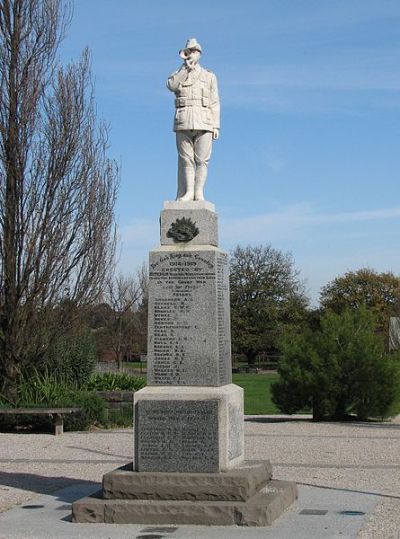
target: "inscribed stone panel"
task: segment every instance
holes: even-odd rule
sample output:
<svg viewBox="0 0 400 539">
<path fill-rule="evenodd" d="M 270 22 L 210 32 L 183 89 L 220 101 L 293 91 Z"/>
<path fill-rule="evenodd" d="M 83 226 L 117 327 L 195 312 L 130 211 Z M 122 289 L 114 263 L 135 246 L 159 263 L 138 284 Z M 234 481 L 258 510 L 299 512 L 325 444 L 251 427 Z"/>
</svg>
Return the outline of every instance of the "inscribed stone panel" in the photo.
<svg viewBox="0 0 400 539">
<path fill-rule="evenodd" d="M 182 401 L 178 400 L 158 401 L 145 400 L 137 402 L 135 413 L 135 434 L 136 438 L 135 451 L 135 467 L 137 471 L 182 472 L 218 472 L 219 460 L 218 419 L 218 400 L 212 400 Z"/>
</svg>

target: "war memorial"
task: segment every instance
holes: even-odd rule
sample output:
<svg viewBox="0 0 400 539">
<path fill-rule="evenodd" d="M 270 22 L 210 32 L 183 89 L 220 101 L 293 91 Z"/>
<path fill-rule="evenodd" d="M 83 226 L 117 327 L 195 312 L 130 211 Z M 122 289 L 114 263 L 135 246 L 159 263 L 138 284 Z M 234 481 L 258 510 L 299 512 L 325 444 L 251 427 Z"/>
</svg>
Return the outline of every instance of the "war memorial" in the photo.
<svg viewBox="0 0 400 539">
<path fill-rule="evenodd" d="M 218 247 L 218 217 L 213 203 L 204 200 L 204 190 L 213 141 L 219 137 L 219 116 L 220 108 L 216 76 L 198 64 L 202 51 L 200 44 L 193 37 L 180 52 L 184 64 L 167 80 L 167 86 L 175 95 L 175 112 L 174 125 L 178 154 L 178 187 L 176 201 L 165 201 L 160 218 L 160 245 L 149 254 L 149 302 L 147 387 L 135 393 L 134 406 L 134 443 L 132 463 L 104 475 L 102 491 L 73 503 L 73 522 L 263 526 L 271 524 L 297 497 L 297 488 L 293 482 L 272 480 L 272 468 L 269 461 L 246 461 L 244 453 L 243 404 L 243 390 L 232 383 L 228 255 Z"/>
</svg>

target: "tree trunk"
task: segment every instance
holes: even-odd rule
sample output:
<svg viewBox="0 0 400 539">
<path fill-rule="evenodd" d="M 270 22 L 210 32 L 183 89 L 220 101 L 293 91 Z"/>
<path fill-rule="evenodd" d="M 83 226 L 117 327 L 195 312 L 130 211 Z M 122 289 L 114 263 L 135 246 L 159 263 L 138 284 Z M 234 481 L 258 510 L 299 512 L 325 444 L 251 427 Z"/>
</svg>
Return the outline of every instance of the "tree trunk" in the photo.
<svg viewBox="0 0 400 539">
<path fill-rule="evenodd" d="M 18 61 L 18 52 L 20 37 L 19 19 L 16 6 L 12 15 L 9 4 L 6 8 L 9 20 L 13 20 L 10 49 L 10 60 L 8 78 L 9 107 L 7 136 L 5 142 L 5 167 L 6 179 L 4 204 L 3 245 L 3 259 L 4 283 L 1 328 L 2 332 L 1 339 L 1 357 L 5 379 L 3 383 L 3 393 L 7 398 L 15 399 L 17 390 L 18 360 L 17 337 L 18 333 L 17 328 L 18 299 L 17 294 L 17 225 L 18 211 L 21 193 L 19 186 L 19 165 L 17 152 L 18 142 L 18 117 L 17 84 L 16 77 Z"/>
<path fill-rule="evenodd" d="M 246 358 L 249 366 L 253 366 L 255 364 L 257 356 L 257 352 L 253 350 L 250 350 L 245 352 Z"/>
<path fill-rule="evenodd" d="M 335 410 L 333 418 L 334 420 L 341 421 L 346 420 L 347 416 L 346 404 L 344 399 L 340 400 L 340 397 L 338 401 L 336 404 Z"/>
<path fill-rule="evenodd" d="M 17 402 L 17 390 L 18 372 L 17 363 L 11 358 L 3 358 L 3 367 L 0 371 L 2 379 L 2 384 L 0 388 L 0 393 L 1 397 L 4 397 L 6 401 L 13 404 Z"/>
<path fill-rule="evenodd" d="M 321 399 L 318 397 L 314 395 L 313 398 L 313 404 L 312 408 L 313 414 L 313 420 L 316 421 L 320 421 L 324 419 L 324 412 L 323 408 L 321 404 Z"/>
</svg>

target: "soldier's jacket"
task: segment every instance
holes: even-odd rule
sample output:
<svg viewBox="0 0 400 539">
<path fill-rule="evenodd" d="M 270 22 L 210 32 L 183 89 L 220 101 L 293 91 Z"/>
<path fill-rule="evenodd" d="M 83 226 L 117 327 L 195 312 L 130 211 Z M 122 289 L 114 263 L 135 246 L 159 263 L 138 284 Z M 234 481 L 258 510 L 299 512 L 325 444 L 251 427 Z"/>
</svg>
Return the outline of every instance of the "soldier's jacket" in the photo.
<svg viewBox="0 0 400 539">
<path fill-rule="evenodd" d="M 220 126 L 220 106 L 218 93 L 217 80 L 215 74 L 203 68 L 198 64 L 189 74 L 185 81 L 179 82 L 178 70 L 168 78 L 167 85 L 168 89 L 175 93 L 175 104 L 174 131 L 183 130 L 201 130 L 212 131 Z"/>
</svg>

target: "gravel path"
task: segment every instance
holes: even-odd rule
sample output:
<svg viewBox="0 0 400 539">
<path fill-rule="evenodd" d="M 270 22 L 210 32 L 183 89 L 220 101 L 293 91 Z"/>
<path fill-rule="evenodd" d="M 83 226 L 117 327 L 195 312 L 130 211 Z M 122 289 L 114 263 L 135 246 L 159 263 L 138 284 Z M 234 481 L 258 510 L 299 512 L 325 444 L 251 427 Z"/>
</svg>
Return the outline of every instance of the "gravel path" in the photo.
<svg viewBox="0 0 400 539">
<path fill-rule="evenodd" d="M 297 483 L 378 494 L 381 500 L 366 526 L 359 534 L 359 539 L 400 539 L 400 416 L 388 423 L 318 423 L 293 421 L 281 423 L 265 422 L 261 419 L 246 423 L 246 450 L 249 458 L 269 458 L 273 464 L 274 478 L 292 480 Z"/>
<path fill-rule="evenodd" d="M 358 539 L 400 539 L 400 416 L 389 423 L 316 423 L 305 420 L 277 421 L 260 417 L 246 418 L 245 427 L 246 459 L 269 458 L 274 466 L 274 478 L 287 479 L 303 484 L 378 494 L 380 502 L 370 520 L 360 534 Z M 45 434 L 0 434 L 0 511 L 4 511 L 14 506 L 25 502 L 42 493 L 50 493 L 63 487 L 87 481 L 100 483 L 103 474 L 131 460 L 133 442 L 131 429 L 82 433 L 66 433 L 61 437 Z"/>
</svg>

